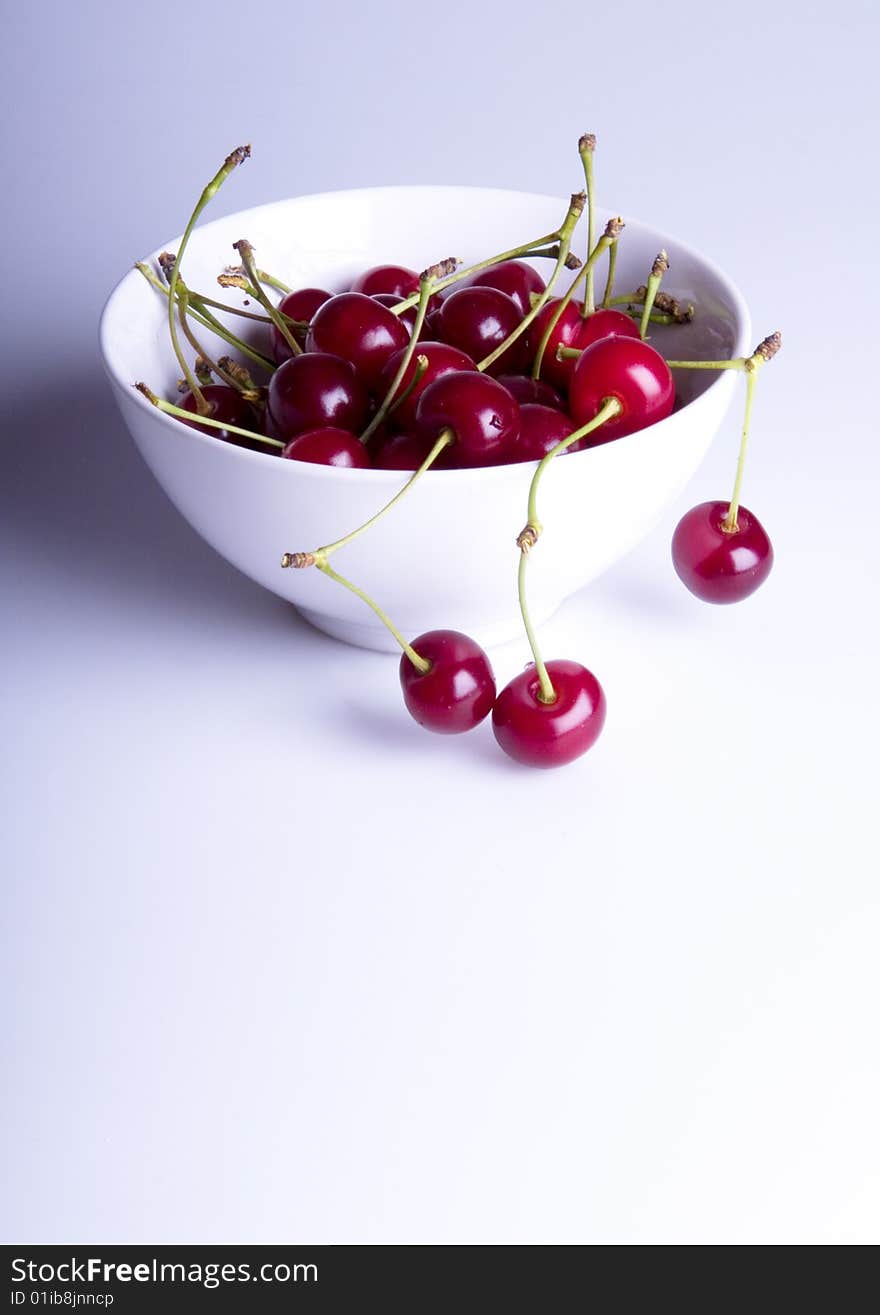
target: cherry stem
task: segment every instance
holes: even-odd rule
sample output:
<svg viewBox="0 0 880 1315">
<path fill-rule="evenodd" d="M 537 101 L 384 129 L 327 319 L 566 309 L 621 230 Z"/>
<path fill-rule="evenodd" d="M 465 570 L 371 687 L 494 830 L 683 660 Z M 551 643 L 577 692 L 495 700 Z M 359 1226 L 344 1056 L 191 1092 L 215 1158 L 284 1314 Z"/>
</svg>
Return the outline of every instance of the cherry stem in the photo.
<svg viewBox="0 0 880 1315">
<path fill-rule="evenodd" d="M 543 291 L 520 322 L 507 338 L 482 360 L 477 364 L 477 369 L 482 372 L 489 368 L 530 326 L 550 297 L 553 289 L 569 256 L 572 237 L 578 221 L 583 211 L 584 193 L 577 193 L 572 196 L 567 213 L 559 232 L 559 249 L 554 268 Z M 584 268 L 589 269 L 589 260 Z"/>
<path fill-rule="evenodd" d="M 177 336 L 175 321 L 175 309 L 181 262 L 193 230 L 201 213 L 234 169 L 250 156 L 250 145 L 237 148 L 228 155 L 222 166 L 204 189 L 195 206 L 180 242 L 169 280 L 168 323 L 172 346 L 195 399 L 200 414 L 204 415 L 210 408 L 183 357 Z"/>
<path fill-rule="evenodd" d="M 538 379 L 547 345 L 558 322 L 578 287 L 585 279 L 602 253 L 615 244 L 624 225 L 622 220 L 618 217 L 608 221 L 605 231 L 579 272 L 566 293 L 561 299 L 555 313 L 548 323 L 535 356 L 531 373 L 532 378 Z"/>
<path fill-rule="evenodd" d="M 639 335 L 643 342 L 646 338 L 651 312 L 664 275 L 669 269 L 668 257 L 665 250 L 661 250 L 655 259 L 648 279 L 641 318 Z"/>
<path fill-rule="evenodd" d="M 374 416 L 360 437 L 362 443 L 366 442 L 388 415 L 395 397 L 412 359 L 427 312 L 428 304 L 434 288 L 434 280 L 431 270 L 426 270 L 420 276 L 420 283 L 418 308 L 409 341 L 396 371 L 383 400 Z"/>
<path fill-rule="evenodd" d="M 439 279 L 435 285 L 434 292 L 442 291 L 465 278 L 498 264 L 523 256 L 535 254 L 550 254 L 536 252 L 536 248 L 545 248 L 562 240 L 562 229 L 543 235 L 528 242 L 451 273 L 446 277 Z M 417 304 L 419 293 L 414 293 L 390 309 L 397 315 Z M 582 212 L 586 199 L 583 193 L 573 195 L 565 220 L 579 199 L 578 217 Z"/>
<path fill-rule="evenodd" d="M 314 563 L 317 569 L 353 593 L 369 606 L 374 613 L 390 632 L 415 668 L 422 674 L 426 674 L 431 668 L 431 663 L 426 659 L 421 657 L 405 639 L 386 614 L 373 599 L 357 586 L 334 570 L 326 560 L 317 559 Z"/>
<path fill-rule="evenodd" d="M 248 312 L 241 312 L 220 302 L 212 301 L 197 293 L 189 291 L 189 316 L 216 334 L 233 347 L 262 367 L 270 371 L 275 368 L 273 363 L 256 351 L 248 344 L 232 333 L 208 311 L 207 306 L 211 305 L 234 314 L 246 315 Z M 170 291 L 145 264 L 139 262 L 135 266 L 150 284 L 170 300 Z M 269 322 L 267 317 L 253 317 Z"/>
<path fill-rule="evenodd" d="M 518 589 L 521 614 L 527 637 L 533 656 L 540 683 L 539 700 L 544 703 L 555 703 L 556 694 L 540 652 L 528 610 L 525 586 L 527 561 L 531 550 L 537 542 L 543 528 L 537 513 L 537 491 L 544 472 L 551 460 L 623 410 L 617 397 L 608 397 L 594 418 L 562 440 L 539 462 L 532 479 L 529 492 L 527 524 L 516 539 L 521 552 L 518 574 Z"/>
<path fill-rule="evenodd" d="M 727 515 L 722 523 L 722 530 L 727 533 L 738 533 L 738 514 L 748 441 L 754 392 L 758 374 L 758 368 L 751 368 L 747 373 L 746 395 L 743 424 L 733 493 Z"/>
<path fill-rule="evenodd" d="M 444 429 L 420 467 L 413 473 L 403 486 L 377 513 L 356 529 L 330 544 L 321 547 L 310 553 L 284 553 L 280 564 L 285 568 L 293 566 L 301 569 L 306 566 L 317 565 L 331 554 L 355 540 L 379 521 L 402 499 L 436 460 L 442 451 L 454 442 L 454 435 L 452 429 Z"/>
<path fill-rule="evenodd" d="M 611 304 L 611 300 L 616 268 L 618 247 L 617 243 L 613 243 L 609 250 L 609 258 L 607 275 L 605 288 L 601 305 L 604 310 Z"/>
<path fill-rule="evenodd" d="M 654 297 L 654 307 L 657 311 L 671 315 L 675 323 L 687 323 L 693 321 L 695 309 L 692 303 L 683 304 L 667 293 L 660 291 Z M 627 305 L 630 310 L 633 304 L 641 306 L 647 295 L 647 285 L 641 285 L 634 292 L 610 298 L 607 302 L 607 306 Z"/>
<path fill-rule="evenodd" d="M 268 285 L 286 295 L 292 292 L 292 288 L 276 277 L 261 269 L 257 271 L 260 282 Z"/>
<path fill-rule="evenodd" d="M 195 352 L 213 374 L 220 378 L 230 387 L 238 391 L 247 402 L 261 402 L 261 394 L 244 370 L 245 379 L 238 376 L 224 368 L 210 357 L 191 329 L 187 321 L 188 302 L 189 292 L 182 279 L 178 283 L 178 310 L 181 329 Z"/>
<path fill-rule="evenodd" d="M 393 414 L 414 391 L 424 376 L 429 366 L 428 356 L 417 354 L 413 378 L 405 389 L 395 399 L 389 408 L 389 414 Z"/>
<path fill-rule="evenodd" d="M 270 446 L 281 449 L 285 446 L 283 442 L 263 434 L 224 422 L 217 421 L 206 415 L 196 415 L 192 412 L 161 399 L 144 383 L 139 381 L 133 386 L 153 405 L 162 412 L 183 419 L 192 427 L 193 422 L 213 428 L 253 439 Z"/>
<path fill-rule="evenodd" d="M 595 239 L 594 190 L 594 175 L 593 158 L 596 145 L 596 138 L 594 134 L 587 133 L 582 136 L 579 142 L 579 150 L 584 172 L 587 196 L 588 229 L 587 242 L 587 257 L 593 251 Z M 595 308 L 594 299 L 594 271 L 591 266 L 587 273 L 584 298 L 582 306 L 582 315 L 585 317 L 593 313 Z"/>
<path fill-rule="evenodd" d="M 267 312 L 273 323 L 284 338 L 294 355 L 302 354 L 303 350 L 288 326 L 285 316 L 276 309 L 261 286 L 260 273 L 254 260 L 252 244 L 245 239 L 240 239 L 232 245 L 240 254 L 244 268 L 253 287 L 253 294 Z"/>
</svg>

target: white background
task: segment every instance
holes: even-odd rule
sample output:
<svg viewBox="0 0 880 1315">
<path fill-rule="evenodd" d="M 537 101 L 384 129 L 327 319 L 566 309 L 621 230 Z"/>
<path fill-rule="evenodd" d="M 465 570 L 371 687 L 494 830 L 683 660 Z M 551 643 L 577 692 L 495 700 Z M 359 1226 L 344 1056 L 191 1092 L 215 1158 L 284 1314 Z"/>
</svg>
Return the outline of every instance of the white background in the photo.
<svg viewBox="0 0 880 1315">
<path fill-rule="evenodd" d="M 145 21 L 128 5 L 20 6 L 5 17 L 4 172 L 9 203 L 3 314 L 3 776 L 5 1241 L 876 1242 L 880 1217 L 877 820 L 876 46 L 880 33 L 874 4 L 734 6 L 556 4 L 552 15 L 501 4 L 172 5 L 160 0 Z M 180 229 L 197 193 L 230 147 L 250 139 L 254 157 L 218 200 L 217 213 L 296 193 L 381 182 L 463 182 L 567 193 L 579 184 L 576 137 L 595 130 L 600 201 L 679 235 L 713 256 L 745 290 L 759 335 L 782 327 L 786 349 L 761 378 L 744 499 L 770 530 L 778 561 L 767 586 L 740 609 L 709 609 L 686 594 L 670 569 L 668 538 L 690 504 L 729 493 L 739 417 L 732 414 L 708 461 L 656 533 L 545 628 L 545 652 L 586 661 L 606 685 L 610 717 L 600 743 L 584 761 L 559 773 L 526 773 L 500 756 L 487 726 L 458 742 L 430 739 L 402 711 L 394 660 L 331 643 L 217 557 L 178 518 L 135 455 L 96 363 L 96 322 L 104 296 L 132 261 Z M 502 681 L 527 660 L 524 642 L 493 654 Z"/>
</svg>

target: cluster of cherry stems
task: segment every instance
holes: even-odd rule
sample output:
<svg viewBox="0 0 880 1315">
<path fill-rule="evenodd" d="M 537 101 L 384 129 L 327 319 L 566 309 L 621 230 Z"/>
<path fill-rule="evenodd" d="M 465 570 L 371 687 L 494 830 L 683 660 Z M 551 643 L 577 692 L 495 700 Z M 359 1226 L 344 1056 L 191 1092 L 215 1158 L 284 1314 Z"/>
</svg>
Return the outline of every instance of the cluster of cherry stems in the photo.
<svg viewBox="0 0 880 1315">
<path fill-rule="evenodd" d="M 414 472 L 402 489 L 372 519 L 332 544 L 307 552 L 284 553 L 282 567 L 315 567 L 365 600 L 401 645 L 400 679 L 406 707 L 419 724 L 438 733 L 468 732 L 491 713 L 495 738 L 512 759 L 545 768 L 571 762 L 592 746 L 605 723 L 605 696 L 595 675 L 575 661 L 542 659 L 529 617 L 525 587 L 527 561 L 542 531 L 535 499 L 549 461 L 564 453 L 623 438 L 670 415 L 676 399 L 671 368 L 742 370 L 747 382 L 744 421 L 733 498 L 700 504 L 683 517 L 672 536 L 672 560 L 680 579 L 699 598 L 716 603 L 739 602 L 764 582 L 774 561 L 769 537 L 739 499 L 756 377 L 782 344 L 778 332 L 765 339 L 750 357 L 716 361 L 667 361 L 645 340 L 649 324 L 687 322 L 695 313 L 659 288 L 669 266 L 665 252 L 658 253 L 645 285 L 623 296 L 612 296 L 621 219 L 611 219 L 597 241 L 594 233 L 593 136 L 587 133 L 578 143 L 587 188 L 572 197 L 560 229 L 462 270 L 453 258 L 418 273 L 400 266 L 382 265 L 360 274 L 349 291 L 334 295 L 316 288 L 293 290 L 257 267 L 250 243 L 235 243 L 242 262 L 219 277 L 222 286 L 239 288 L 260 304 L 264 314 L 240 310 L 188 289 L 180 274 L 184 250 L 202 210 L 250 148 L 234 150 L 202 193 L 176 254 L 159 257 L 165 283 L 143 264 L 137 267 L 167 298 L 170 338 L 183 373 L 179 405 L 161 400 L 142 382 L 136 386 L 158 408 L 228 442 L 291 459 L 347 467 L 373 466 Z M 434 630 L 408 642 L 373 600 L 330 566 L 329 557 L 384 517 L 430 467 L 475 466 L 535 461 L 526 524 L 518 537 L 520 606 L 534 661 L 498 694 L 488 656 L 473 639 L 455 630 Z M 247 367 L 227 356 L 212 361 L 196 336 L 193 320 L 208 328 L 272 375 L 266 388 L 255 383 Z M 216 308 L 262 322 L 271 332 L 273 361 L 233 334 L 213 313 Z M 570 249 L 575 227 L 587 208 L 587 259 L 582 263 Z M 593 270 L 606 251 L 609 271 L 601 303 L 596 305 Z M 550 296 L 565 267 L 579 271 L 564 297 Z M 554 261 L 547 283 L 521 256 Z M 181 349 L 178 329 L 197 353 L 194 373 Z M 266 290 L 266 284 L 285 294 L 276 307 Z"/>
</svg>

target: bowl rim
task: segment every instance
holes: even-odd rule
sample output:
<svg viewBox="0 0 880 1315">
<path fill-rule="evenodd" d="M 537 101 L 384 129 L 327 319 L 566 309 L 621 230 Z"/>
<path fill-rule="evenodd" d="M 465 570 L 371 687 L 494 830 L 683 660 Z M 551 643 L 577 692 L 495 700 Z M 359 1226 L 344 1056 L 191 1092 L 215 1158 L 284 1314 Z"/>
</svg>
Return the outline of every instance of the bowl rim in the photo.
<svg viewBox="0 0 880 1315">
<path fill-rule="evenodd" d="M 148 292 L 148 286 L 134 265 L 115 284 L 104 304 L 97 329 L 101 361 L 109 380 L 128 398 L 181 440 L 205 444 L 225 456 L 219 459 L 263 462 L 270 454 L 220 442 L 154 407 L 134 386 L 135 381 L 123 376 L 115 363 L 113 349 L 113 318 L 127 288 L 139 284 Z M 513 197 L 543 203 L 564 204 L 564 198 L 550 194 L 513 189 L 453 184 L 395 184 L 370 187 L 336 189 L 281 198 L 228 213 L 199 226 L 193 233 L 201 234 L 234 220 L 248 220 L 304 202 L 339 201 L 346 197 L 401 194 L 413 199 L 429 193 L 455 193 L 473 196 Z M 738 286 L 720 266 L 696 247 L 672 234 L 667 234 L 636 218 L 626 217 L 626 229 L 656 235 L 659 241 L 675 243 L 721 284 L 732 306 L 737 334 L 734 345 L 734 355 L 745 355 L 751 340 L 751 316 L 745 299 Z M 344 479 L 369 481 L 372 485 L 399 484 L 402 476 L 409 478 L 411 472 L 373 468 L 340 468 L 299 461 L 280 462 L 290 473 L 281 478 L 301 477 L 321 481 Z M 627 448 L 648 435 L 671 426 L 682 413 L 702 409 L 735 387 L 734 371 L 722 370 L 697 397 L 663 420 L 627 436 Z M 450 482 L 467 477 L 488 480 L 499 479 L 504 473 L 537 467 L 536 462 L 505 463 L 492 466 L 429 470 L 421 477 Z M 160 252 L 178 247 L 182 234 L 165 242 L 140 259 L 142 263 L 154 262 Z M 592 453 L 612 450 L 616 442 L 567 454 L 569 461 L 587 459 Z M 614 213 L 602 207 L 595 208 L 600 222 Z"/>
</svg>

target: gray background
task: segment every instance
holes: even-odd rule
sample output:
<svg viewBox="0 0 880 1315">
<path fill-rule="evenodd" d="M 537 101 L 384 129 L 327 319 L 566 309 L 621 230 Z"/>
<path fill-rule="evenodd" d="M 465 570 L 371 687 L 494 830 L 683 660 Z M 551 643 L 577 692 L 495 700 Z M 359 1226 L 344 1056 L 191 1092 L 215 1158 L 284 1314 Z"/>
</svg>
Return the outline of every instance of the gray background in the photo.
<svg viewBox="0 0 880 1315">
<path fill-rule="evenodd" d="M 168 4 L 143 9 L 107 4 L 4 6 L 2 591 L 3 605 L 4 1130 L 8 1139 L 1 1234 L 6 1241 L 876 1240 L 880 1194 L 876 843 L 876 88 L 877 8 L 871 4 L 735 6 L 557 3 L 551 15 L 503 4 Z M 758 331 L 785 330 L 786 350 L 761 382 L 745 498 L 771 531 L 778 561 L 768 586 L 742 609 L 704 609 L 680 589 L 667 562 L 670 530 L 689 504 L 729 492 L 739 417 L 732 415 L 700 474 L 657 532 L 546 627 L 546 650 L 582 657 L 603 677 L 613 714 L 599 747 L 575 769 L 537 777 L 508 768 L 486 732 L 461 743 L 430 742 L 401 712 L 393 661 L 325 641 L 203 546 L 153 484 L 118 419 L 96 358 L 96 323 L 106 293 L 134 259 L 180 230 L 198 191 L 231 146 L 251 140 L 254 156 L 218 199 L 216 214 L 294 193 L 380 183 L 459 181 L 565 194 L 579 184 L 576 137 L 596 131 L 600 202 L 674 232 L 712 255 L 745 290 Z M 502 680 L 526 660 L 523 644 L 497 653 Z"/>
</svg>

